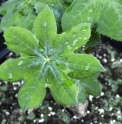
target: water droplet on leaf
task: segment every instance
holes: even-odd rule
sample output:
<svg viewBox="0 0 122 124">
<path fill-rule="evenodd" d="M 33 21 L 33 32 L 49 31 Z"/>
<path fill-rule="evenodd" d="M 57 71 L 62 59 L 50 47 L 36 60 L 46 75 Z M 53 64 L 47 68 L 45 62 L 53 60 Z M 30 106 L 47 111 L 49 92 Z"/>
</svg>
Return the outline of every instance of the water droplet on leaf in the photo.
<svg viewBox="0 0 122 124">
<path fill-rule="evenodd" d="M 77 41 L 78 43 L 78 39 L 75 39 L 73 42 L 72 46 L 73 44 L 73 46 L 76 45 Z"/>
<path fill-rule="evenodd" d="M 71 49 L 71 46 L 69 45 L 66 47 L 69 49 Z"/>
<path fill-rule="evenodd" d="M 8 78 L 11 79 L 12 79 L 12 73 L 9 73 L 9 74 Z"/>
<path fill-rule="evenodd" d="M 92 12 L 92 9 L 91 9 L 87 12 Z"/>
<path fill-rule="evenodd" d="M 75 33 L 72 37 L 74 38 L 76 35 Z"/>
<path fill-rule="evenodd" d="M 45 83 L 45 88 L 52 86 L 50 85 L 52 84 L 49 84 Z"/>
<path fill-rule="evenodd" d="M 87 18 L 88 22 L 89 21 L 93 19 L 90 17 Z"/>
<path fill-rule="evenodd" d="M 42 25 L 45 27 L 47 27 L 47 22 L 46 22 Z"/>
<path fill-rule="evenodd" d="M 68 44 L 68 42 L 65 42 L 65 44 Z"/>
<path fill-rule="evenodd" d="M 86 31 L 88 30 L 81 30 L 85 32 Z"/>
<path fill-rule="evenodd" d="M 87 40 L 86 36 L 85 38 L 84 36 L 84 40 Z"/>
<path fill-rule="evenodd" d="M 89 70 L 90 64 L 90 62 L 85 68 L 85 70 Z"/>
<path fill-rule="evenodd" d="M 23 63 L 23 61 L 20 61 L 18 64 L 18 66 L 22 65 Z"/>
</svg>

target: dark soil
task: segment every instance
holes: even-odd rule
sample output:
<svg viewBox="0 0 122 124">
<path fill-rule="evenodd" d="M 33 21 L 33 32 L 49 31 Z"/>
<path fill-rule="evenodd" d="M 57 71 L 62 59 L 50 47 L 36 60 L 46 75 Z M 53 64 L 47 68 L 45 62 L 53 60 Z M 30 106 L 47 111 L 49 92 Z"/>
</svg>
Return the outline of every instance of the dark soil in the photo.
<svg viewBox="0 0 122 124">
<path fill-rule="evenodd" d="M 121 67 L 122 59 L 122 52 L 118 51 L 107 43 L 107 41 L 105 44 L 105 42 L 100 45 L 92 49 L 91 52 L 93 54 L 98 58 L 106 69 L 107 71 L 101 74 L 99 78 L 99 80 L 102 86 L 102 91 L 101 96 L 95 98 L 91 95 L 88 99 L 89 104 L 88 109 L 86 112 L 88 114 L 84 117 L 79 119 L 78 120 L 72 111 L 60 105 L 56 104 L 52 97 L 47 89 L 47 95 L 45 99 L 43 104 L 39 107 L 33 110 L 25 111 L 27 112 L 22 112 L 18 105 L 17 96 L 18 91 L 22 84 L 22 82 L 20 81 L 12 83 L 11 83 L 0 81 L 0 123 L 3 124 L 122 124 L 122 75 L 122 65 Z M 12 53 L 11 52 L 7 58 L 12 57 L 16 57 L 16 55 Z"/>
</svg>

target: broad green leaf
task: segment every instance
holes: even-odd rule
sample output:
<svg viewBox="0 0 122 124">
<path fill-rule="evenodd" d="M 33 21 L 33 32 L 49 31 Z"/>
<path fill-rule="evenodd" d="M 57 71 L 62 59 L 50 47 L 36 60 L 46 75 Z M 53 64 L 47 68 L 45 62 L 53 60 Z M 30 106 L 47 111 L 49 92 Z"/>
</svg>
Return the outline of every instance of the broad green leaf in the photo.
<svg viewBox="0 0 122 124">
<path fill-rule="evenodd" d="M 29 70 L 30 72 L 33 71 L 34 68 L 35 70 L 40 67 L 40 65 L 42 62 L 38 60 L 40 59 L 36 58 L 31 59 L 31 57 L 29 58 L 27 58 L 23 59 L 25 58 L 10 59 L 6 61 L 1 65 L 0 66 L 0 79 L 12 82 L 12 81 L 16 81 L 22 79 L 26 77 L 26 74 Z"/>
<path fill-rule="evenodd" d="M 16 24 L 17 26 L 26 28 L 27 29 L 32 30 L 32 26 L 34 21 L 36 17 L 36 15 L 35 14 L 31 14 L 31 11 L 30 14 L 26 16 L 22 16 Z"/>
<path fill-rule="evenodd" d="M 122 20 L 122 15 L 121 17 L 122 9 L 122 5 L 120 0 L 86 0 L 88 1 L 82 0 L 75 0 L 67 9 L 63 15 L 62 20 L 62 24 L 63 30 L 66 30 L 72 27 L 81 23 L 91 23 L 92 27 L 96 27 L 96 31 L 101 34 L 105 35 L 113 39 L 117 40 L 122 41 L 122 30 L 121 32 L 122 26 L 121 24 Z M 69 19 L 71 20 L 73 21 L 69 21 Z"/>
<path fill-rule="evenodd" d="M 122 41 L 122 3 L 120 3 L 115 0 L 110 0 L 112 1 L 106 0 L 105 1 L 105 2 L 100 15 L 97 22 L 97 32 L 99 32 L 99 33 L 107 36 L 113 39 L 120 41 Z"/>
<path fill-rule="evenodd" d="M 62 109 L 58 109 L 56 113 L 59 119 L 63 121 L 65 124 L 70 124 L 71 119 L 70 118 L 70 117 L 66 112 L 61 110 Z"/>
<path fill-rule="evenodd" d="M 94 26 L 94 22 L 95 24 L 98 19 L 100 12 L 102 6 L 104 2 L 104 0 L 100 1 L 102 0 L 97 1 L 99 0 L 86 0 L 88 1 L 82 0 L 74 0 L 70 6 L 68 7 L 63 15 L 62 20 L 62 26 L 63 30 L 66 30 L 72 27 L 81 23 L 91 23 L 92 26 Z M 70 19 L 71 21 L 68 20 Z"/>
<path fill-rule="evenodd" d="M 36 75 L 34 76 L 36 77 L 31 77 L 31 75 L 26 79 L 24 84 L 21 88 L 18 94 L 18 99 L 20 106 L 23 111 L 27 110 L 31 108 L 35 108 L 40 106 L 38 105 L 41 105 L 43 101 L 46 94 L 46 90 L 44 86 L 45 85 L 45 81 L 41 78 Z"/>
<path fill-rule="evenodd" d="M 85 101 L 85 97 L 89 96 L 87 95 L 92 95 L 96 97 L 100 95 L 101 91 L 101 87 L 102 88 L 98 80 L 97 79 L 99 75 L 100 74 L 96 74 L 90 77 L 85 78 L 80 80 L 76 80 L 76 82 L 79 87 L 82 94 L 81 95 L 84 99 Z M 86 96 L 84 96 L 85 93 Z M 82 101 L 82 98 L 81 99 Z"/>
<path fill-rule="evenodd" d="M 85 78 L 86 78 L 90 76 L 92 76 L 96 74 L 102 72 L 100 71 L 105 71 L 105 70 L 101 64 L 100 63 L 98 59 L 91 55 L 83 54 L 66 54 L 68 55 L 64 55 L 61 60 L 62 60 L 60 64 L 64 64 L 66 69 L 64 70 L 68 70 L 67 68 L 69 68 L 69 71 L 68 71 L 69 75 L 75 78 L 79 78 L 77 79 L 82 78 L 80 79 Z"/>
<path fill-rule="evenodd" d="M 57 0 L 41 0 L 39 1 L 35 1 L 34 5 L 35 11 L 36 9 L 36 14 L 39 14 L 47 4 L 49 7 L 53 12 L 56 19 L 57 28 L 57 32 L 60 33 L 61 33 L 62 29 L 61 24 L 61 18 L 63 14 L 67 7 L 67 5 L 63 2 L 65 1 Z"/>
<path fill-rule="evenodd" d="M 84 23 L 73 27 L 73 28 L 68 30 L 68 31 L 61 33 L 63 34 L 58 34 L 55 39 L 53 43 L 53 45 L 56 50 L 53 52 L 61 53 L 59 52 L 66 51 L 64 52 L 69 53 L 73 52 L 80 47 L 81 47 L 86 44 L 87 40 L 88 41 L 90 37 L 90 25 L 85 23 L 84 25 Z"/>
<path fill-rule="evenodd" d="M 22 14 L 18 12 L 9 11 L 7 14 L 2 17 L 1 24 L 2 30 L 4 30 L 9 27 L 12 26 L 18 25 L 17 24 L 21 18 L 22 16 Z"/>
<path fill-rule="evenodd" d="M 99 82 L 98 81 L 98 80 L 93 79 L 95 80 L 90 80 L 90 79 L 86 81 L 84 80 L 81 81 L 81 87 L 83 87 L 86 91 L 87 93 L 96 97 L 100 95 L 101 93 L 101 88 L 102 88 Z"/>
<path fill-rule="evenodd" d="M 9 49 L 15 52 L 20 53 L 24 53 L 31 56 L 38 55 L 39 57 L 40 53 L 38 49 L 38 41 L 30 31 L 26 29 L 18 27 L 12 27 L 8 29 L 7 28 L 4 34 L 5 39 Z"/>
<path fill-rule="evenodd" d="M 15 5 L 20 1 L 18 0 L 10 0 L 8 1 L 3 3 L 0 7 L 0 14 L 4 14 L 3 15 L 10 11 L 14 9 Z"/>
<path fill-rule="evenodd" d="M 48 46 L 49 46 L 53 43 L 51 43 L 53 40 L 57 32 L 57 29 L 55 19 L 53 12 L 49 9 L 50 8 L 46 6 L 36 18 L 34 22 L 34 28 L 33 26 L 34 33 L 36 36 L 38 40 L 39 38 L 39 44 L 43 47 L 47 45 Z M 49 49 L 48 47 L 47 49 Z"/>
<path fill-rule="evenodd" d="M 78 97 L 77 99 L 78 95 L 79 88 L 78 87 L 72 79 L 67 76 L 68 75 L 63 74 L 64 76 L 62 80 L 62 82 L 61 82 L 55 77 L 56 78 L 51 80 L 52 83 L 50 84 L 52 84 L 49 88 L 53 97 L 57 103 L 64 105 L 74 105 L 78 103 Z"/>
<path fill-rule="evenodd" d="M 2 29 L 3 30 L 4 30 L 9 27 L 13 26 L 17 26 L 27 28 L 27 29 L 32 30 L 32 26 L 35 19 L 36 15 L 30 11 L 29 10 L 29 14 L 24 16 L 23 17 L 22 13 L 18 12 L 9 11 L 7 14 L 2 17 L 1 25 Z"/>
<path fill-rule="evenodd" d="M 35 13 L 33 11 L 33 6 L 28 2 L 24 0 L 20 0 L 16 1 L 17 0 L 12 0 L 10 1 L 10 0 L 8 1 L 3 4 L 2 5 L 0 9 L 1 12 L 0 12 L 3 16 L 4 15 L 2 19 L 1 24 L 2 30 L 4 30 L 9 27 L 14 26 L 19 26 L 24 27 L 31 30 L 32 28 L 33 22 L 35 18 Z"/>
</svg>

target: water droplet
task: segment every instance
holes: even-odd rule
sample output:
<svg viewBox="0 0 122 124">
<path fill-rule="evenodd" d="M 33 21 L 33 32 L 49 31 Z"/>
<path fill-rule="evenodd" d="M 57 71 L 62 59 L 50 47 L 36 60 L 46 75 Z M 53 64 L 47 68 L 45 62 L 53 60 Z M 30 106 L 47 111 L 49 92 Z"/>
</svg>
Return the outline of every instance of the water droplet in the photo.
<svg viewBox="0 0 122 124">
<path fill-rule="evenodd" d="M 52 86 L 50 85 L 52 84 L 49 84 L 45 83 L 45 88 Z"/>
<path fill-rule="evenodd" d="M 86 36 L 85 38 L 84 36 L 84 40 L 87 40 Z"/>
<path fill-rule="evenodd" d="M 87 12 L 92 12 L 92 9 L 91 9 Z"/>
<path fill-rule="evenodd" d="M 22 65 L 23 63 L 23 61 L 20 61 L 18 64 L 18 66 Z"/>
<path fill-rule="evenodd" d="M 68 44 L 68 42 L 65 42 L 65 44 Z"/>
<path fill-rule="evenodd" d="M 81 30 L 85 32 L 86 31 L 88 30 Z"/>
<path fill-rule="evenodd" d="M 90 64 L 90 62 L 85 68 L 85 70 L 89 70 Z"/>
<path fill-rule="evenodd" d="M 72 37 L 74 38 L 76 35 L 75 33 Z"/>
<path fill-rule="evenodd" d="M 90 17 L 87 18 L 88 22 L 89 21 L 93 19 Z"/>
<path fill-rule="evenodd" d="M 69 63 L 66 62 L 65 65 L 68 66 L 69 66 Z"/>
<path fill-rule="evenodd" d="M 72 46 L 73 44 L 73 46 L 76 45 L 77 41 L 78 43 L 78 39 L 75 39 L 73 42 Z"/>
<path fill-rule="evenodd" d="M 69 45 L 66 47 L 69 49 L 71 49 L 71 46 Z"/>
<path fill-rule="evenodd" d="M 9 74 L 8 78 L 11 79 L 12 79 L 12 73 L 9 73 Z"/>
<path fill-rule="evenodd" d="M 47 27 L 47 22 L 46 22 L 42 24 L 44 25 L 42 26 Z"/>
<path fill-rule="evenodd" d="M 54 4 L 49 4 L 52 6 L 54 6 Z"/>
</svg>

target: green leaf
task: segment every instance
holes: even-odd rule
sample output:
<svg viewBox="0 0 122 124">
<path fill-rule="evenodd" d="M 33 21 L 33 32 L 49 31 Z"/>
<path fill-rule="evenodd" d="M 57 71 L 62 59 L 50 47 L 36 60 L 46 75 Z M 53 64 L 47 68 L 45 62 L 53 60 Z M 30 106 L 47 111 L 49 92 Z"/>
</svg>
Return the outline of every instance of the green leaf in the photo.
<svg viewBox="0 0 122 124">
<path fill-rule="evenodd" d="M 46 90 L 44 86 L 45 84 L 44 85 L 45 81 L 41 78 L 36 75 L 38 74 L 32 74 L 36 77 L 32 77 L 31 79 L 31 75 L 29 76 L 28 77 L 25 81 L 24 85 L 22 86 L 18 94 L 18 99 L 20 106 L 23 111 L 27 110 L 31 108 L 34 108 L 39 107 L 40 103 L 41 105 L 43 101 L 46 94 Z"/>
<path fill-rule="evenodd" d="M 9 27 L 12 26 L 14 26 L 18 23 L 22 16 L 22 14 L 18 12 L 9 11 L 7 14 L 2 17 L 1 24 L 2 30 L 4 30 Z"/>
<path fill-rule="evenodd" d="M 0 6 L 0 11 L 1 15 L 3 15 L 1 23 L 2 31 L 3 31 L 7 28 L 13 26 L 18 26 L 26 28 L 30 30 L 32 29 L 32 26 L 35 19 L 36 15 L 33 9 L 33 1 L 29 2 L 28 0 L 9 0 L 2 4 L 1 8 Z"/>
<path fill-rule="evenodd" d="M 99 75 L 100 74 L 96 74 L 90 77 L 78 80 L 75 80 L 79 88 L 80 88 L 79 93 L 79 98 L 78 96 L 79 102 L 80 100 L 82 104 L 83 103 L 86 101 L 86 97 L 89 95 L 91 95 L 96 96 L 94 97 L 100 96 L 102 87 L 101 86 L 101 85 L 97 79 Z"/>
<path fill-rule="evenodd" d="M 112 38 L 113 39 L 117 40 L 122 41 L 122 24 L 121 26 L 122 18 L 121 14 L 122 12 L 122 5 L 120 1 L 112 0 L 111 1 L 107 0 L 86 0 L 88 1 L 80 0 L 76 0 L 69 6 L 63 15 L 62 20 L 62 24 L 63 30 L 66 30 L 72 27 L 81 23 L 91 23 L 92 27 L 96 26 L 96 31 L 101 34 L 105 35 Z M 69 19 L 73 21 L 68 21 Z M 115 32 L 116 30 L 116 34 Z"/>
<path fill-rule="evenodd" d="M 71 120 L 68 114 L 60 109 L 57 110 L 57 115 L 59 119 L 63 121 L 65 124 L 69 124 Z"/>
<path fill-rule="evenodd" d="M 80 0 L 74 0 L 72 3 L 67 9 L 63 15 L 62 20 L 62 26 L 63 30 L 66 30 L 72 27 L 81 23 L 91 23 L 92 26 L 94 26 L 94 22 L 96 25 L 96 22 L 98 19 L 100 12 L 102 6 L 104 2 L 103 0 L 86 0 L 88 1 Z M 69 19 L 71 20 L 73 21 L 69 21 Z"/>
<path fill-rule="evenodd" d="M 85 23 L 84 23 L 73 27 L 73 28 L 68 30 L 68 31 L 61 33 L 63 34 L 58 34 L 55 39 L 53 43 L 53 45 L 56 50 L 53 52 L 61 53 L 59 52 L 65 51 L 65 53 L 69 53 L 73 52 L 72 53 L 77 49 L 80 47 L 81 47 L 86 44 L 86 43 L 89 39 L 90 38 L 90 34 L 91 30 L 90 29 L 90 25 Z"/>
<path fill-rule="evenodd" d="M 0 14 L 4 14 L 3 15 L 8 12 L 14 9 L 15 5 L 19 2 L 19 0 L 15 1 L 17 0 L 8 0 L 8 1 L 3 3 L 0 7 Z"/>
<path fill-rule="evenodd" d="M 95 96 L 95 97 L 100 96 L 101 92 L 101 88 L 102 88 L 99 82 L 97 82 L 99 81 L 94 79 L 94 80 L 87 79 L 89 80 L 84 81 L 86 80 L 82 80 L 81 83 L 81 87 L 83 87 L 86 91 L 88 94 Z"/>
<path fill-rule="evenodd" d="M 20 21 L 17 21 L 16 25 L 20 27 L 23 27 L 27 29 L 32 30 L 32 26 L 34 21 L 36 17 L 36 15 L 34 13 L 30 12 L 31 13 L 26 16 L 22 16 L 19 20 Z"/>
<path fill-rule="evenodd" d="M 78 94 L 79 89 L 73 80 L 68 77 L 67 75 L 63 74 L 64 76 L 62 80 L 62 82 L 61 82 L 56 78 L 51 80 L 52 84 L 51 82 L 52 85 L 50 86 L 50 90 L 53 97 L 57 103 L 64 105 L 76 105 L 78 102 L 78 98 L 77 100 Z"/>
<path fill-rule="evenodd" d="M 99 32 L 99 33 L 107 36 L 113 39 L 120 41 L 122 41 L 122 3 L 120 3 L 115 0 L 110 0 L 112 1 L 105 0 L 105 2 L 100 15 L 97 22 L 97 32 Z"/>
<path fill-rule="evenodd" d="M 68 70 L 69 75 L 72 77 L 80 79 L 89 77 L 101 72 L 101 71 L 105 71 L 105 70 L 101 64 L 100 63 L 98 59 L 91 55 L 83 54 L 66 54 L 68 55 L 64 55 L 61 60 L 62 60 L 60 64 L 64 64 L 66 72 Z M 68 67 L 69 69 L 69 70 L 67 69 Z"/>
<path fill-rule="evenodd" d="M 55 19 L 53 12 L 49 9 L 50 8 L 46 6 L 36 18 L 34 24 L 33 31 L 34 29 L 34 34 L 36 35 L 37 39 L 39 39 L 40 42 L 39 43 L 41 46 L 42 47 L 46 45 L 49 46 L 53 43 L 50 42 L 52 42 L 57 32 L 57 29 Z"/>
<path fill-rule="evenodd" d="M 30 31 L 26 29 L 18 27 L 13 27 L 6 29 L 6 30 L 4 34 L 5 39 L 9 49 L 13 51 L 19 53 L 23 53 L 31 56 L 38 55 L 39 57 L 40 51 L 38 49 L 38 41 Z"/>
<path fill-rule="evenodd" d="M 0 79 L 12 82 L 15 81 L 25 78 L 27 76 L 26 74 L 29 70 L 30 72 L 34 70 L 33 69 L 39 68 L 39 67 L 41 63 L 38 58 L 35 58 L 31 59 L 31 57 L 29 58 L 24 58 L 10 59 L 4 62 L 0 67 Z"/>
</svg>

